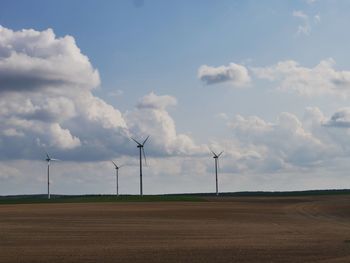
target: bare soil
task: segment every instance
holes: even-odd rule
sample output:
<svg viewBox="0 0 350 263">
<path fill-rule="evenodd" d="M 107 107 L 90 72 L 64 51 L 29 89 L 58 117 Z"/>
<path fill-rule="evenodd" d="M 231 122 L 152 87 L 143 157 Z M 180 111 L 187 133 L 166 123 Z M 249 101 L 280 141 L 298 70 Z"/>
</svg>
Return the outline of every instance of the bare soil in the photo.
<svg viewBox="0 0 350 263">
<path fill-rule="evenodd" d="M 29 263 L 84 262 L 128 262 L 132 263 L 145 262 L 260 262 L 322 262 L 326 263 L 350 262 L 350 195 L 338 196 L 276 197 L 243 197 L 207 198 L 207 202 L 173 202 L 50 204 L 0 205 L 0 262 L 12 263 L 17 262 Z"/>
</svg>

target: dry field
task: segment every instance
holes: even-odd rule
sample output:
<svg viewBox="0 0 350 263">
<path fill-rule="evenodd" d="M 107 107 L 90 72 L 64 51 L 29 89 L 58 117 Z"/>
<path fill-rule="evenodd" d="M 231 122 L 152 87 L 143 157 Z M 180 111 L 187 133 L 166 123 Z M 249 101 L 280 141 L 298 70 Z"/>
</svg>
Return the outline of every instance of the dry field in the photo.
<svg viewBox="0 0 350 263">
<path fill-rule="evenodd" d="M 258 197 L 210 198 L 205 202 L 173 202 L 50 204 L 0 205 L 0 262 L 46 263 L 65 262 L 128 262 L 132 263 L 143 262 L 281 262 L 345 262 L 350 263 L 350 195 L 337 196 L 291 197 Z"/>
</svg>

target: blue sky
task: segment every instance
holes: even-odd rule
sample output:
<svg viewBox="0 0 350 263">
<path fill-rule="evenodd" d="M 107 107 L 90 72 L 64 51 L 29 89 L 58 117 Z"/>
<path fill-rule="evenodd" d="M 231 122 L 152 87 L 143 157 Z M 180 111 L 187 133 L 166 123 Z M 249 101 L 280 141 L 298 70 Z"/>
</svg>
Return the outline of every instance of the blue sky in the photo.
<svg viewBox="0 0 350 263">
<path fill-rule="evenodd" d="M 131 163 L 124 182 L 129 186 L 124 190 L 133 193 L 137 190 L 137 164 L 129 161 L 135 157 L 133 146 L 126 137 L 152 134 L 148 151 L 153 161 L 148 170 L 150 180 L 149 193 L 212 191 L 212 160 L 207 156 L 208 148 L 223 149 L 226 154 L 222 159 L 223 186 L 225 191 L 254 190 L 286 190 L 316 188 L 337 188 L 350 187 L 346 180 L 347 158 L 350 151 L 347 142 L 350 113 L 348 101 L 350 82 L 347 26 L 349 22 L 350 1 L 310 0 L 288 1 L 126 1 L 1 1 L 0 25 L 14 36 L 8 40 L 0 39 L 0 51 L 21 54 L 21 58 L 11 57 L 18 71 L 10 66 L 5 57 L 0 57 L 0 92 L 4 103 L 0 105 L 4 120 L 0 125 L 4 131 L 0 141 L 2 173 L 0 190 L 5 194 L 41 192 L 42 182 L 40 156 L 43 147 L 68 162 L 59 164 L 58 177 L 76 181 L 68 186 L 59 181 L 55 182 L 57 192 L 71 193 L 76 191 L 109 193 L 113 190 L 108 183 L 109 158 Z M 50 43 L 46 47 L 41 38 L 33 44 L 45 50 L 45 58 L 37 51 L 28 53 L 15 45 L 20 41 L 20 47 L 32 48 L 30 32 L 19 36 L 23 29 L 32 29 L 43 36 L 48 28 L 52 29 L 53 38 L 65 48 L 58 52 Z M 26 81 L 29 74 L 38 81 L 40 88 L 19 87 L 13 79 L 7 80 L 9 74 Z M 39 59 L 57 70 L 45 71 L 34 63 Z M 64 54 L 65 60 L 69 73 L 55 58 Z M 88 58 L 89 62 L 75 63 L 74 56 Z M 12 109 L 27 103 L 29 107 L 20 112 Z M 75 39 L 75 45 L 62 40 L 68 35 Z M 56 77 L 48 84 L 42 73 Z M 55 116 L 57 109 L 64 111 L 64 117 Z M 22 185 L 30 177 L 32 182 L 27 188 Z M 51 90 L 57 81 L 65 84 L 56 86 L 56 93 Z M 197 169 L 192 170 L 187 167 L 192 162 Z M 26 176 L 22 170 L 28 171 L 28 164 L 32 171 Z M 204 73 L 199 70 L 205 65 L 209 68 Z M 31 60 L 24 67 L 24 57 Z M 98 80 L 93 75 L 94 69 L 98 74 Z M 81 90 L 71 94 L 67 95 L 71 90 Z M 48 128 L 52 134 L 43 134 Z M 205 82 L 209 77 L 214 83 Z M 89 168 L 79 170 L 84 165 Z"/>
</svg>

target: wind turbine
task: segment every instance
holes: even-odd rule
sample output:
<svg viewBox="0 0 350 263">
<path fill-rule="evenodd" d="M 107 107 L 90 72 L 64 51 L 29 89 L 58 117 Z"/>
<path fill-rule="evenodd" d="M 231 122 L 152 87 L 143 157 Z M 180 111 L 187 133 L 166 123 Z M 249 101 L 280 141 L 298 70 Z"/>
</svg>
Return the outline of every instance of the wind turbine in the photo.
<svg viewBox="0 0 350 263">
<path fill-rule="evenodd" d="M 213 152 L 213 157 L 215 161 L 215 167 L 216 183 L 216 196 L 220 195 L 219 194 L 218 187 L 218 168 L 219 158 L 223 152 L 223 151 L 218 154 L 217 154 L 213 151 L 211 149 L 212 154 Z"/>
<path fill-rule="evenodd" d="M 119 166 L 113 161 L 111 162 L 114 164 L 116 171 L 116 194 L 118 198 L 119 195 L 119 168 L 123 167 L 124 165 Z"/>
<path fill-rule="evenodd" d="M 147 161 L 146 163 L 146 157 L 144 149 L 144 146 L 147 141 L 149 137 L 148 135 L 147 138 L 141 143 L 137 141 L 133 138 L 131 138 L 133 141 L 137 143 L 137 148 L 139 148 L 139 152 L 140 168 L 140 196 L 143 196 L 143 192 L 142 175 L 142 154 L 143 154 L 145 162 L 146 165 Z"/>
<path fill-rule="evenodd" d="M 45 159 L 47 162 L 47 196 L 49 200 L 50 198 L 50 161 L 60 161 L 57 159 L 51 158 L 47 152 L 46 153 L 46 159 Z"/>
</svg>

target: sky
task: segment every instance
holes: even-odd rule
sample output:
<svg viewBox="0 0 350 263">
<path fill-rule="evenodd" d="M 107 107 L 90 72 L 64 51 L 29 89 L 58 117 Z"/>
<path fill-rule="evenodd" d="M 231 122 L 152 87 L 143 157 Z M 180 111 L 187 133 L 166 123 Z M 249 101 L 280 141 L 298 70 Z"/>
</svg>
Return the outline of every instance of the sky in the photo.
<svg viewBox="0 0 350 263">
<path fill-rule="evenodd" d="M 0 195 L 46 193 L 46 171 L 45 152 L 62 161 L 51 163 L 51 192 L 58 194 L 111 194 L 115 192 L 115 171 L 111 160 L 124 165 L 120 170 L 120 194 L 137 194 L 139 190 L 138 150 L 131 137 L 141 141 L 151 135 L 145 146 L 147 164 L 144 168 L 144 194 L 202 192 L 215 192 L 214 160 L 210 151 L 225 151 L 220 159 L 219 190 L 224 192 L 265 190 L 271 191 L 350 188 L 349 168 L 350 142 L 350 55 L 348 51 L 350 36 L 346 33 L 349 20 L 350 2 L 345 0 L 241 1 L 168 1 L 146 0 L 100 1 L 14 1 L 0 0 Z"/>
</svg>

